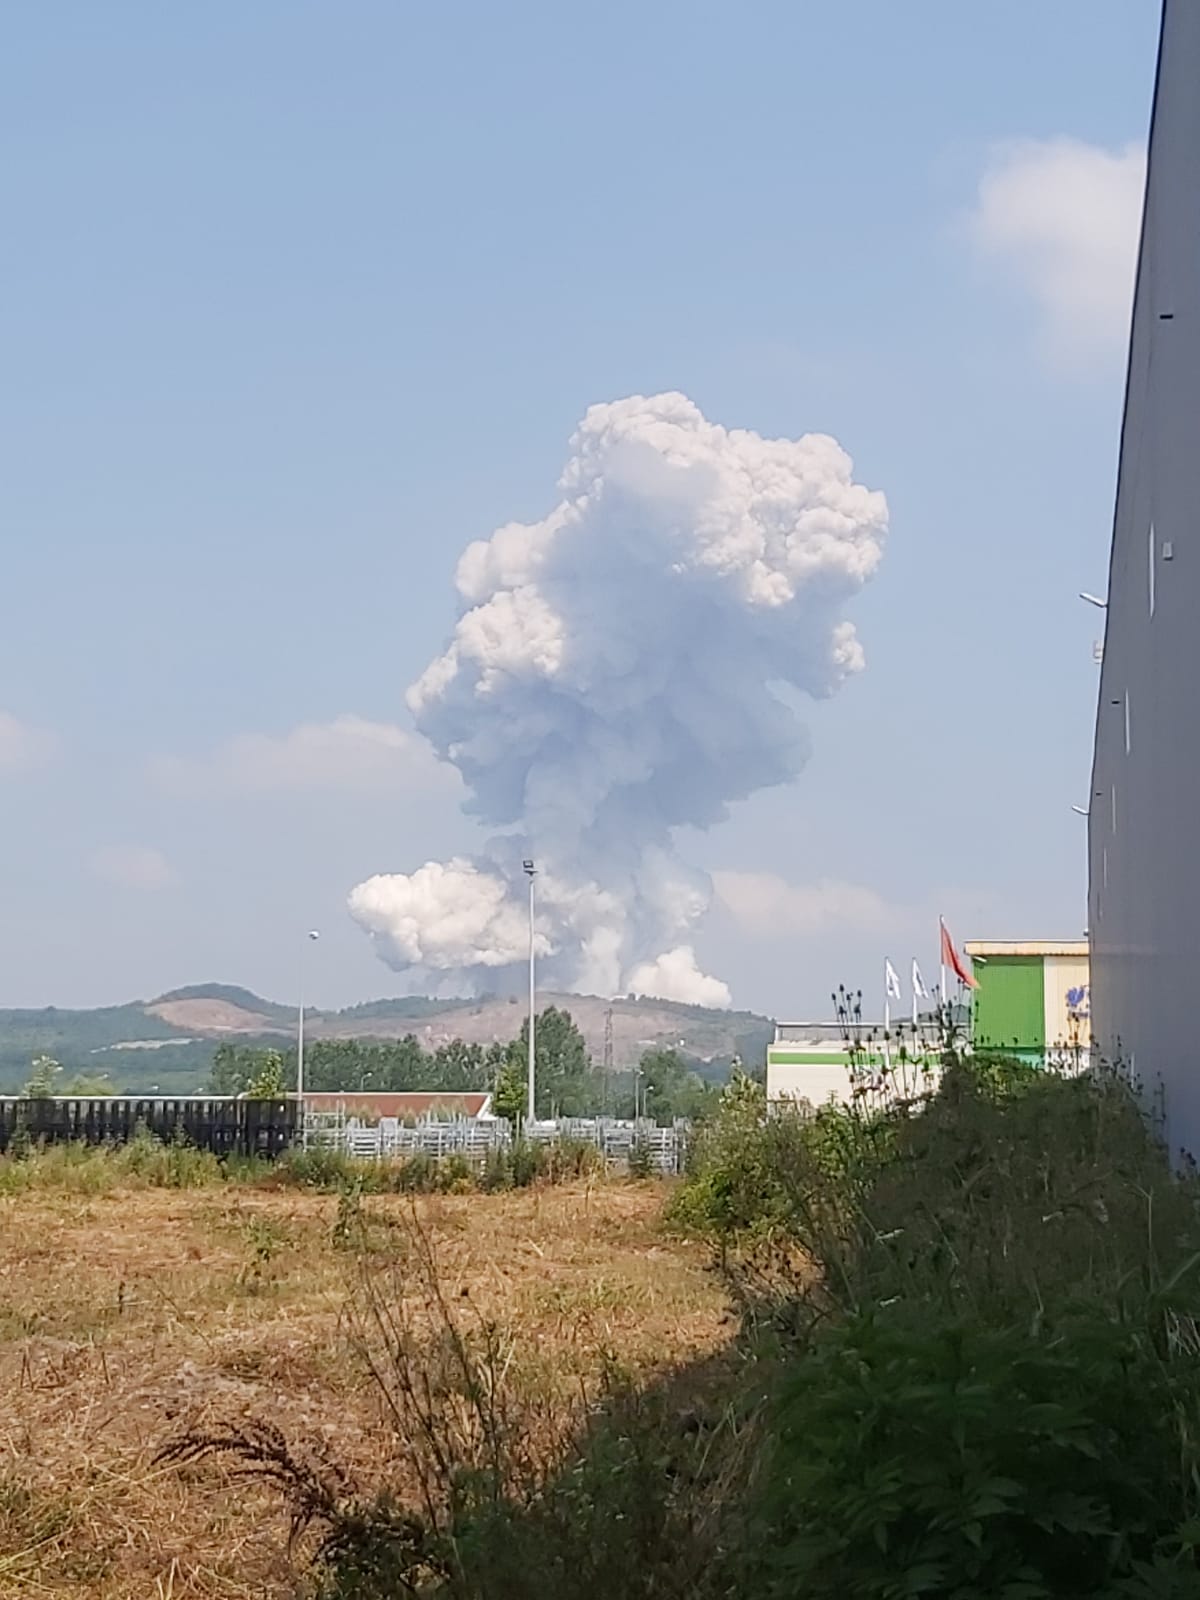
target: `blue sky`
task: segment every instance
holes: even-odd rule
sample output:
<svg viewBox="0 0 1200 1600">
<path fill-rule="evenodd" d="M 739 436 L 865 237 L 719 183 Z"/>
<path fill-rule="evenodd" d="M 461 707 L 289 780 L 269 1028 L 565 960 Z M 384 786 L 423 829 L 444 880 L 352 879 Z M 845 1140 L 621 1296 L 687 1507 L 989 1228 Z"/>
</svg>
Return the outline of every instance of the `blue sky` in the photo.
<svg viewBox="0 0 1200 1600">
<path fill-rule="evenodd" d="M 323 930 L 308 984 L 318 1002 L 343 1003 L 396 989 L 344 907 L 352 884 L 472 846 L 452 789 L 411 739 L 403 692 L 445 643 L 454 620 L 453 566 L 467 541 L 550 510 L 569 437 L 589 403 L 681 389 L 714 421 L 774 436 L 832 432 L 854 458 L 856 479 L 888 495 L 891 530 L 881 569 L 848 609 L 867 654 L 867 671 L 809 714 L 814 756 L 796 785 L 758 795 L 682 850 L 724 885 L 697 946 L 743 1006 L 812 1014 L 839 979 L 873 986 L 885 955 L 933 966 L 939 909 L 959 937 L 1080 936 L 1085 912 L 1083 820 L 1094 706 L 1096 617 L 1074 595 L 1104 585 L 1123 373 L 1124 318 L 1158 21 L 1150 0 L 706 5 L 279 3 L 177 7 L 79 1 L 10 12 L 0 48 L 4 297 L 0 314 L 0 528 L 5 596 L 0 682 L 0 1005 L 102 1003 L 211 978 L 294 996 L 307 926 Z"/>
</svg>

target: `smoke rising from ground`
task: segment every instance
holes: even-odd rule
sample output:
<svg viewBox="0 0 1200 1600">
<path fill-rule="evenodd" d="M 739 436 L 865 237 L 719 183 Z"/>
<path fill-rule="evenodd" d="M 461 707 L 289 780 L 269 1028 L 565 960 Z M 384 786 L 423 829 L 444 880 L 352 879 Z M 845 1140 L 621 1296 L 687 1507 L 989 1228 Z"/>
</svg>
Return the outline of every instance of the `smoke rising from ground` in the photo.
<svg viewBox="0 0 1200 1600">
<path fill-rule="evenodd" d="M 416 726 L 465 780 L 468 810 L 496 832 L 479 857 L 373 877 L 351 891 L 350 909 L 385 959 L 418 986 L 461 992 L 502 989 L 528 955 L 523 857 L 535 857 L 539 868 L 537 941 L 546 985 L 603 994 L 635 991 L 704 1004 L 729 1004 L 728 989 L 698 969 L 691 937 L 710 900 L 711 882 L 677 856 L 673 830 L 717 824 L 736 800 L 794 777 L 808 756 L 805 729 L 777 692 L 782 685 L 824 698 L 864 665 L 862 650 L 841 606 L 875 572 L 888 525 L 885 497 L 853 482 L 851 458 L 827 435 L 775 440 L 709 423 L 687 397 L 675 393 L 592 406 L 573 438 L 556 506 L 541 523 L 508 525 L 467 547 L 457 567 L 460 614 L 450 643 L 407 693 Z"/>
</svg>

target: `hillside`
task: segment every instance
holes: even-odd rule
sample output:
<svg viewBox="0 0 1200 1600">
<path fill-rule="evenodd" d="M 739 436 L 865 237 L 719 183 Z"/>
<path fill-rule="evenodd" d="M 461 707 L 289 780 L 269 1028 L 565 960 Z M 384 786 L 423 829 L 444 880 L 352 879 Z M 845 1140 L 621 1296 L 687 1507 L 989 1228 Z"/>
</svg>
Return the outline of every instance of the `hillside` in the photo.
<svg viewBox="0 0 1200 1600">
<path fill-rule="evenodd" d="M 119 1089 L 186 1094 L 202 1084 L 216 1043 L 231 1039 L 241 1044 L 284 1043 L 295 1034 L 295 1010 L 231 985 L 203 984 L 177 989 L 150 1000 L 94 1009 L 0 1010 L 0 1091 L 12 1092 L 27 1079 L 31 1058 L 44 1053 L 60 1061 L 68 1073 L 105 1073 Z M 597 1064 L 604 1059 L 606 1015 L 611 1009 L 613 1066 L 628 1069 L 648 1047 L 675 1047 L 701 1070 L 723 1076 L 734 1054 L 757 1065 L 773 1029 L 770 1020 L 754 1013 L 716 1011 L 659 1000 L 543 994 L 539 1001 L 571 1011 Z M 513 1037 L 520 1030 L 525 1006 L 517 999 L 436 1000 L 411 997 L 371 1001 L 338 1011 L 306 1013 L 306 1025 L 310 1038 L 400 1038 L 412 1033 L 428 1050 L 455 1039 L 484 1044 Z"/>
</svg>

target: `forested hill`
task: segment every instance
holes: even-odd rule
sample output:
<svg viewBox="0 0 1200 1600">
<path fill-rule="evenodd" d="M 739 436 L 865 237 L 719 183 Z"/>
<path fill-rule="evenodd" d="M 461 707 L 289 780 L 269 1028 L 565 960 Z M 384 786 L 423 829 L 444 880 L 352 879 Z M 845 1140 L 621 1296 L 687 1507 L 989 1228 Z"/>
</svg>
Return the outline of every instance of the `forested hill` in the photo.
<svg viewBox="0 0 1200 1600">
<path fill-rule="evenodd" d="M 0 1009 L 0 1091 L 14 1092 L 27 1080 L 32 1059 L 47 1054 L 63 1065 L 64 1076 L 105 1075 L 117 1090 L 186 1093 L 201 1087 L 207 1078 L 215 1045 L 223 1040 L 245 1045 L 279 1045 L 295 1034 L 295 1008 L 263 999 L 242 987 L 204 983 L 177 989 L 150 1000 L 92 1009 Z M 607 1015 L 611 1012 L 612 1065 L 618 1071 L 632 1066 L 648 1048 L 673 1048 L 700 1068 L 722 1076 L 734 1054 L 747 1063 L 760 1064 L 773 1024 L 755 1013 L 718 1011 L 648 998 L 606 1000 L 598 997 L 546 994 L 539 1001 L 570 1010 L 597 1065 L 603 1063 Z M 525 1009 L 518 999 L 435 1000 L 411 997 L 378 1000 L 335 1011 L 306 1013 L 306 1028 L 313 1039 L 397 1039 L 412 1034 L 427 1051 L 457 1039 L 484 1045 L 513 1038 L 519 1032 Z"/>
</svg>

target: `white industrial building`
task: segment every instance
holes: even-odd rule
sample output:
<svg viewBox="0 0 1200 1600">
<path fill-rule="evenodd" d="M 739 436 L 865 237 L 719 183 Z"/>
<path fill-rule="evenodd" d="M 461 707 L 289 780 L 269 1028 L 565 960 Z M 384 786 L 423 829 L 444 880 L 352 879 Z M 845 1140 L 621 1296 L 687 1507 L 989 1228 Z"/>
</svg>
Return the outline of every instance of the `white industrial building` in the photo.
<svg viewBox="0 0 1200 1600">
<path fill-rule="evenodd" d="M 1165 1135 L 1174 1157 L 1200 1157 L 1200 1068 L 1194 1060 L 1196 985 L 1200 959 L 1200 546 L 1200 2 L 1165 0 L 1133 316 L 1111 556 L 1088 825 L 1092 1024 L 1098 1052 L 1129 1067 L 1165 1116 Z"/>
<path fill-rule="evenodd" d="M 935 1059 L 930 1056 L 928 1042 L 905 1022 L 893 1025 L 885 1051 L 882 1028 L 866 1030 L 869 1037 L 858 1051 L 853 1053 L 836 1023 L 776 1023 L 775 1036 L 767 1051 L 766 1091 L 769 1105 L 778 1110 L 790 1106 L 814 1110 L 827 1103 L 851 1104 L 856 1090 L 873 1086 L 876 1095 L 886 1083 L 888 1092 L 909 1096 L 929 1088 L 936 1077 Z"/>
</svg>

